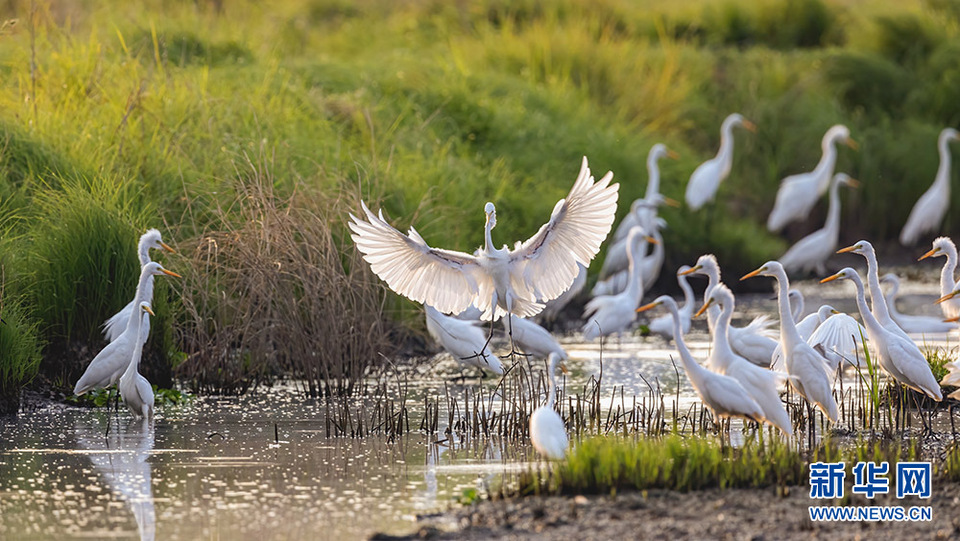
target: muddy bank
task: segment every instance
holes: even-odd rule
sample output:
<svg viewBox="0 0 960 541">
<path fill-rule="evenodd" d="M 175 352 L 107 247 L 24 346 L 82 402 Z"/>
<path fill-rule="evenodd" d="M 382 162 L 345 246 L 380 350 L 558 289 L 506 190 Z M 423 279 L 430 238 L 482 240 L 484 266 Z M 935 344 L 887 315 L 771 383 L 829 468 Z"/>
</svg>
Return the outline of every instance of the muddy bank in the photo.
<svg viewBox="0 0 960 541">
<path fill-rule="evenodd" d="M 481 503 L 477 505 L 422 519 L 419 529 L 405 539 L 638 539 L 875 539 L 885 536 L 895 539 L 947 539 L 960 537 L 960 484 L 934 482 L 931 500 L 908 498 L 898 501 L 894 495 L 880 496 L 872 500 L 857 496 L 850 499 L 849 505 L 930 505 L 933 511 L 933 520 L 929 522 L 815 523 L 809 519 L 808 508 L 814 501 L 808 497 L 809 486 L 791 487 L 786 495 L 779 495 L 776 489 L 711 490 L 687 493 L 656 490 L 626 493 L 615 496 L 534 497 L 512 500 Z"/>
</svg>

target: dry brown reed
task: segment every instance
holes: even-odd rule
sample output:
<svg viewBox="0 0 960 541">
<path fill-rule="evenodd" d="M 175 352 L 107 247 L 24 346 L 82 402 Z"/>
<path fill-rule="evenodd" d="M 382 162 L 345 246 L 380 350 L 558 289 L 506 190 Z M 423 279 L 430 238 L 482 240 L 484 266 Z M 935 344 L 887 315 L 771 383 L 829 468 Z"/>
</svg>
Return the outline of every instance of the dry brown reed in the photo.
<svg viewBox="0 0 960 541">
<path fill-rule="evenodd" d="M 229 206 L 214 206 L 212 227 L 182 245 L 185 255 L 183 307 L 184 318 L 179 327 L 180 341 L 188 358 L 177 369 L 195 388 L 210 392 L 242 392 L 281 373 L 302 381 L 309 395 L 351 395 L 360 380 L 396 348 L 390 338 L 389 318 L 384 316 L 384 291 L 344 233 L 348 206 L 346 197 L 333 197 L 299 184 L 289 197 L 276 194 L 268 160 L 261 159 L 239 174 L 234 186 L 236 198 Z"/>
</svg>

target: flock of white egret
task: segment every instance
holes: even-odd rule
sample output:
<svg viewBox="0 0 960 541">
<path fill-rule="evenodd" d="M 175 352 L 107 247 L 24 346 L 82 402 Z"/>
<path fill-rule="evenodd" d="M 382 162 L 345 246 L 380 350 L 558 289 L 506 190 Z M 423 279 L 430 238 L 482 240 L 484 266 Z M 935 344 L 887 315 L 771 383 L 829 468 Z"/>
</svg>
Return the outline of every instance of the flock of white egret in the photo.
<svg viewBox="0 0 960 541">
<path fill-rule="evenodd" d="M 954 277 L 958 253 L 949 238 L 940 237 L 923 257 L 946 256 L 941 279 L 941 305 L 947 320 L 898 313 L 893 302 L 899 285 L 895 276 L 884 276 L 892 291 L 883 297 L 875 252 L 867 240 L 840 250 L 865 256 L 872 303 L 868 306 L 860 274 L 848 267 L 821 282 L 847 278 L 854 283 L 863 325 L 826 305 L 803 319 L 803 297 L 789 286 L 788 272 L 826 272 L 825 261 L 835 252 L 839 234 L 839 187 L 857 188 L 859 182 L 835 170 L 838 143 L 858 148 L 845 125 L 832 126 L 822 139 L 823 157 L 813 171 L 784 178 L 766 226 L 773 232 L 807 215 L 825 191 L 829 191 L 829 209 L 824 227 L 797 242 L 779 261 L 769 261 L 744 277 L 766 276 L 776 278 L 780 326 L 778 340 L 771 319 L 761 315 L 744 328 L 730 325 L 736 299 L 721 281 L 719 264 L 713 254 L 702 255 L 694 265 L 678 268 L 677 277 L 685 296 L 682 308 L 668 295 L 640 307 L 644 293 L 658 276 L 664 259 L 663 240 L 658 231 L 666 224 L 656 213 L 661 204 L 677 204 L 659 193 L 659 159 L 676 155 L 660 143 L 651 149 L 647 163 L 650 180 L 644 197 L 635 201 L 612 236 L 601 274 L 584 311 L 583 338 L 589 340 L 633 329 L 638 313 L 663 305 L 669 313 L 650 322 L 651 332 L 674 341 L 689 380 L 703 403 L 719 417 L 740 417 L 771 425 L 790 436 L 794 430 L 778 391 L 786 383 L 834 423 L 840 415 L 832 389 L 839 370 L 858 363 L 864 335 L 880 367 L 896 381 L 940 402 L 941 390 L 922 352 L 906 332 L 932 333 L 953 330 L 960 314 L 960 285 Z M 557 203 L 548 222 L 531 238 L 510 248 L 495 249 L 491 233 L 497 222 L 493 203 L 485 204 L 484 245 L 471 254 L 430 247 L 413 227 L 406 236 L 361 203 L 364 218 L 350 215 L 353 241 L 375 273 L 398 293 L 426 306 L 428 331 L 460 362 L 502 374 L 503 365 L 490 349 L 493 321 L 504 316 L 512 350 L 548 358 L 549 391 L 546 405 L 537 409 L 530 418 L 530 436 L 535 449 L 548 458 L 561 459 L 569 446 L 564 424 L 554 409 L 556 388 L 555 370 L 568 355 L 544 328 L 526 318 L 551 318 L 585 286 L 587 268 L 612 228 L 617 206 L 618 184 L 611 184 L 612 172 L 595 181 L 584 157 L 579 175 L 568 196 Z M 723 120 L 719 154 L 693 171 L 686 189 L 686 203 L 693 211 L 712 201 L 732 166 L 734 126 L 756 131 L 756 126 L 736 113 Z M 941 165 L 932 188 L 919 200 L 899 238 L 910 245 L 921 235 L 939 228 L 948 203 L 950 155 L 946 144 L 957 137 L 955 130 L 945 129 L 939 138 Z M 684 343 L 694 308 L 694 296 L 686 277 L 701 274 L 709 279 L 697 317 L 705 311 L 713 342 L 707 366 L 697 363 Z M 954 361 L 942 383 L 960 385 L 960 363 Z M 492 325 L 485 337 L 476 316 Z"/>
</svg>

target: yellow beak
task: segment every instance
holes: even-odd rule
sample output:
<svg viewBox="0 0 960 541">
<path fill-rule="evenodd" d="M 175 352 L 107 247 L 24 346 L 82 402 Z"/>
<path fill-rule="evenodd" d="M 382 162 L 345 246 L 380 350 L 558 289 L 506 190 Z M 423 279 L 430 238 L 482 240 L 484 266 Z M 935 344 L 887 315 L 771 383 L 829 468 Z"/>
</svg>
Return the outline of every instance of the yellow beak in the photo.
<svg viewBox="0 0 960 541">
<path fill-rule="evenodd" d="M 936 301 L 935 304 L 940 304 L 948 300 L 952 299 L 959 294 L 960 294 L 960 290 L 951 293 L 943 296 Z"/>
<path fill-rule="evenodd" d="M 178 278 L 182 278 L 182 276 L 172 271 L 170 271 L 166 269 L 161 269 L 162 272 L 167 275 Z"/>
<path fill-rule="evenodd" d="M 847 179 L 847 185 L 852 188 L 859 188 L 861 184 L 861 182 L 851 177 Z"/>
<path fill-rule="evenodd" d="M 763 271 L 763 267 L 760 268 L 755 270 L 747 274 L 740 278 L 740 281 L 746 280 L 746 279 L 754 277 L 758 275 Z"/>
<path fill-rule="evenodd" d="M 666 156 L 671 159 L 677 160 L 680 158 L 680 154 L 673 150 L 669 149 L 668 148 Z"/>
<path fill-rule="evenodd" d="M 706 302 L 703 305 L 693 317 L 696 318 L 700 317 L 706 310 L 707 308 L 713 304 L 713 300 L 711 299 Z"/>
<path fill-rule="evenodd" d="M 960 316 L 956 316 L 956 317 L 949 318 L 942 320 L 945 322 L 952 323 L 960 321 Z"/>
<path fill-rule="evenodd" d="M 176 253 L 176 251 L 171 247 L 165 243 L 161 241 L 160 243 L 162 248 L 168 252 L 171 253 Z"/>
<path fill-rule="evenodd" d="M 847 138 L 846 143 L 850 148 L 856 151 L 859 150 L 859 145 L 855 140 L 851 138 Z"/>
<path fill-rule="evenodd" d="M 836 252 L 837 253 L 844 253 L 851 252 L 857 248 L 856 244 L 841 249 Z"/>
<path fill-rule="evenodd" d="M 918 257 L 918 261 L 937 255 L 939 252 L 939 248 L 934 248 L 923 254 L 919 259 Z"/>
<path fill-rule="evenodd" d="M 693 273 L 701 269 L 701 265 L 697 265 L 687 270 L 680 273 L 678 274 L 685 276 Z"/>
<path fill-rule="evenodd" d="M 664 204 L 665 204 L 672 207 L 679 207 L 680 203 L 676 200 L 668 197 L 664 197 Z"/>
<path fill-rule="evenodd" d="M 565 365 L 561 363 L 559 366 L 560 369 L 563 374 L 569 374 L 569 372 Z"/>
<path fill-rule="evenodd" d="M 155 317 L 155 314 L 152 309 L 148 305 L 144 305 L 143 307 L 142 305 L 143 311 L 144 311 Z"/>
<path fill-rule="evenodd" d="M 744 119 L 742 122 L 743 127 L 749 131 L 755 133 L 757 132 L 757 126 L 752 122 L 748 120 Z"/>
<path fill-rule="evenodd" d="M 840 277 L 840 273 L 833 275 L 823 279 L 820 282 L 821 284 L 836 280 Z"/>
</svg>

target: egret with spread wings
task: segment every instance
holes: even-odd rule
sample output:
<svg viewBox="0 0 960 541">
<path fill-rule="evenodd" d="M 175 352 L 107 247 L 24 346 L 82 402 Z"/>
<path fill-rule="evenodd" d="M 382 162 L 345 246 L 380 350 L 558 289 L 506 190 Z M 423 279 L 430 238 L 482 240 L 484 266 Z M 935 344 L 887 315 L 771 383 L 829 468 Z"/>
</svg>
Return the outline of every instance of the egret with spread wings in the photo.
<svg viewBox="0 0 960 541">
<path fill-rule="evenodd" d="M 570 287 L 579 272 L 579 264 L 588 265 L 609 233 L 615 217 L 619 184 L 611 184 L 612 171 L 596 182 L 584 157 L 578 178 L 567 197 L 556 204 L 549 221 L 532 237 L 511 250 L 505 244 L 501 249 L 494 248 L 491 233 L 496 224 L 496 213 L 493 203 L 486 203 L 485 244 L 472 254 L 430 247 L 413 227 L 406 236 L 387 223 L 381 214 L 374 214 L 361 202 L 367 220 L 351 215 L 352 238 L 375 273 L 396 292 L 417 302 L 429 304 L 445 313 L 458 313 L 473 304 L 482 311 L 482 320 L 495 320 L 508 313 L 522 317 L 532 317 L 542 310 L 544 302 L 557 297 Z"/>
</svg>

